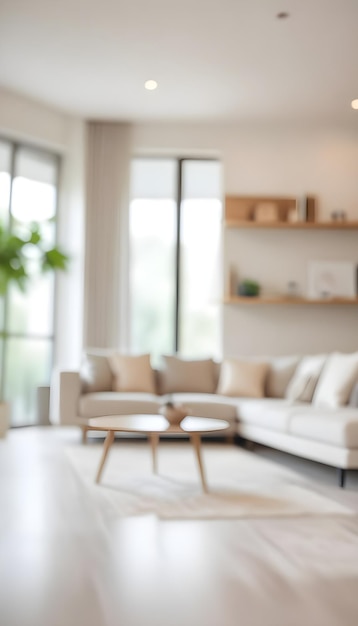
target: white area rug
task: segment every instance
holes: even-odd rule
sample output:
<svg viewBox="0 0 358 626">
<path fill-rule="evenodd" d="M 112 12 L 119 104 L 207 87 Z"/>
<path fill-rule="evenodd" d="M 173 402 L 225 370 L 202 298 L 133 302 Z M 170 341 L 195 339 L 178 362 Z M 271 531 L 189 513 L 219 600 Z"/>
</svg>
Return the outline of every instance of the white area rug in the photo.
<svg viewBox="0 0 358 626">
<path fill-rule="evenodd" d="M 109 454 L 100 485 L 96 485 L 94 481 L 102 451 L 102 443 L 66 447 L 66 453 L 79 478 L 84 482 L 92 497 L 101 500 L 101 510 L 106 517 L 114 518 L 150 514 L 166 519 L 219 519 L 322 515 L 341 515 L 352 514 L 351 510 L 321 495 L 299 475 L 241 449 L 227 444 L 204 444 L 202 448 L 203 460 L 209 487 L 208 495 L 202 492 L 194 451 L 188 442 L 160 442 L 158 449 L 158 476 L 152 473 L 150 447 L 146 442 L 130 442 L 123 440 L 113 444 Z"/>
</svg>

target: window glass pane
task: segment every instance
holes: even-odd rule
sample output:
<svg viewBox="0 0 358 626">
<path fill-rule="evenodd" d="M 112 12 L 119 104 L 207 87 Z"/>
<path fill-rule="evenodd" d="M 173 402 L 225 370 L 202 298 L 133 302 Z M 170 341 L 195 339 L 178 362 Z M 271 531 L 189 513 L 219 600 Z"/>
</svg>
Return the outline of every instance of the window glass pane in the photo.
<svg viewBox="0 0 358 626">
<path fill-rule="evenodd" d="M 4 307 L 5 301 L 3 296 L 0 296 L 0 332 L 3 332 L 4 330 Z M 1 383 L 1 379 L 0 377 L 0 381 Z"/>
<path fill-rule="evenodd" d="M 29 247 L 28 254 L 32 256 L 30 270 L 33 274 L 33 278 L 26 291 L 22 292 L 15 286 L 10 288 L 8 296 L 8 319 L 7 328 L 8 332 L 42 335 L 52 335 L 53 328 L 54 274 L 39 275 L 38 258 L 38 251 L 34 248 Z M 46 182 L 40 182 L 18 177 L 13 182 L 12 211 L 18 220 L 13 226 L 14 232 L 26 237 L 29 233 L 29 221 L 45 218 L 46 221 L 40 222 L 40 228 L 44 246 L 51 249 L 55 242 L 55 222 L 47 220 L 53 214 L 56 209 L 55 189 Z M 28 173 L 33 175 L 50 174 L 48 162 L 38 164 L 36 153 L 34 157 L 34 166 L 31 171 L 31 164 L 30 155 L 26 153 L 26 164 Z M 20 150 L 19 166 L 25 167 L 21 160 L 22 153 Z M 44 164 L 46 166 L 43 173 L 41 168 Z M 43 188 L 47 188 L 47 192 L 43 194 Z M 51 161 L 52 167 L 57 163 Z M 46 193 L 51 189 L 51 194 Z"/>
<path fill-rule="evenodd" d="M 11 167 L 12 145 L 4 141 L 0 141 L 0 223 L 7 226 L 9 221 L 9 210 L 10 192 L 11 180 L 10 171 Z M 4 331 L 4 298 L 0 296 L 0 331 Z"/>
<path fill-rule="evenodd" d="M 169 198 L 174 199 L 176 196 L 177 174 L 177 162 L 173 159 L 152 159 L 138 158 L 133 160 L 131 170 L 131 197 L 134 199 L 157 199 L 161 198 L 165 199 Z"/>
<path fill-rule="evenodd" d="M 55 215 L 56 207 L 56 188 L 46 183 L 29 180 L 25 178 L 17 176 L 13 182 L 12 203 L 11 212 L 14 218 L 20 221 L 40 221 L 50 219 Z"/>
<path fill-rule="evenodd" d="M 10 174 L 11 160 L 11 146 L 5 142 L 0 141 L 0 222 L 7 223 L 8 219 L 9 211 L 10 188 L 11 180 Z"/>
<path fill-rule="evenodd" d="M 183 198 L 181 209 L 181 278 L 180 291 L 181 295 L 179 324 L 180 352 L 183 356 L 189 357 L 212 356 L 219 358 L 221 353 L 220 314 L 221 276 L 221 234 L 222 204 L 219 199 L 207 196 L 220 186 L 220 164 L 216 162 L 199 163 L 192 161 L 184 162 L 183 175 L 183 188 L 189 191 L 185 184 L 186 177 L 192 174 L 191 169 L 197 170 L 200 163 L 200 181 L 202 198 Z M 205 171 L 207 175 L 207 192 L 204 187 Z"/>
<path fill-rule="evenodd" d="M 9 338 L 7 342 L 5 356 L 5 399 L 11 403 L 12 426 L 36 424 L 36 406 L 37 386 L 49 386 L 52 355 L 52 341 L 43 340 Z"/>
<path fill-rule="evenodd" d="M 56 208 L 56 190 L 57 168 L 57 159 L 49 155 L 27 149 L 19 149 L 16 154 L 15 169 L 15 175 L 13 183 L 11 212 L 14 218 L 21 221 L 41 221 L 50 219 L 55 216 Z"/>
<path fill-rule="evenodd" d="M 173 328 L 175 307 L 175 255 L 176 209 L 174 201 L 169 199 L 163 200 L 133 200 L 130 207 L 130 278 L 131 316 L 131 349 L 135 352 L 150 352 L 155 364 L 160 354 L 173 352 L 174 346 Z"/>
<path fill-rule="evenodd" d="M 221 200 L 222 196 L 221 182 L 221 167 L 220 162 L 216 161 L 194 160 L 186 160 L 183 162 L 182 181 L 182 197 L 187 200 L 196 198 L 201 199 L 207 198 Z"/>
<path fill-rule="evenodd" d="M 25 147 L 21 147 L 17 150 L 16 157 L 16 161 L 15 165 L 16 175 L 31 180 L 48 184 L 53 187 L 56 187 L 57 175 L 57 157 L 46 152 Z"/>
<path fill-rule="evenodd" d="M 11 144 L 5 141 L 1 140 L 0 141 L 0 171 L 9 173 L 10 171 L 11 159 L 12 149 Z"/>
<path fill-rule="evenodd" d="M 3 356 L 4 342 L 3 338 L 0 338 L 0 381 L 2 380 L 3 372 Z"/>
<path fill-rule="evenodd" d="M 8 332 L 50 336 L 53 332 L 53 322 L 54 312 L 53 308 L 54 294 L 54 276 L 52 273 L 34 278 L 28 288 L 25 292 L 20 291 L 16 286 L 12 286 L 9 291 L 8 302 Z"/>
</svg>

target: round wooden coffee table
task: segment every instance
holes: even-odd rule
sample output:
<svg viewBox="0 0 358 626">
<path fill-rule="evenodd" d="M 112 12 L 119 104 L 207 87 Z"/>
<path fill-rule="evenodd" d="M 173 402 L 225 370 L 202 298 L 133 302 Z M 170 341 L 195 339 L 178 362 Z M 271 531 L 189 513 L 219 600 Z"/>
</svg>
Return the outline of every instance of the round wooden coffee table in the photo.
<svg viewBox="0 0 358 626">
<path fill-rule="evenodd" d="M 86 426 L 86 430 L 107 431 L 107 435 L 105 441 L 102 455 L 96 477 L 96 482 L 99 483 L 109 451 L 115 437 L 115 432 L 124 432 L 143 433 L 150 439 L 152 454 L 153 472 L 157 473 L 157 448 L 160 436 L 176 434 L 188 435 L 194 448 L 198 464 L 202 486 L 204 491 L 208 491 L 201 454 L 201 436 L 213 432 L 225 430 L 230 426 L 226 420 L 209 418 L 186 416 L 179 426 L 172 426 L 163 416 L 155 415 L 140 414 L 138 415 L 125 415 L 121 416 L 115 415 L 90 418 Z"/>
</svg>

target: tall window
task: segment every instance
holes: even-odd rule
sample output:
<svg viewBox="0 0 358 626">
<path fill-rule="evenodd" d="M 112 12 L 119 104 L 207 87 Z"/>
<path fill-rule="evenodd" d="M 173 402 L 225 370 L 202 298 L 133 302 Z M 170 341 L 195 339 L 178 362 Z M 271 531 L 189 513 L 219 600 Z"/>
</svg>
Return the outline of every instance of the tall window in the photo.
<svg viewBox="0 0 358 626">
<path fill-rule="evenodd" d="M 134 352 L 150 352 L 156 360 L 160 354 L 179 352 L 183 357 L 220 356 L 221 350 L 220 322 L 221 260 L 220 244 L 222 211 L 221 192 L 221 167 L 219 161 L 190 159 L 160 159 L 138 158 L 132 162 L 130 220 L 130 267 L 131 347 Z"/>
<path fill-rule="evenodd" d="M 11 404 L 12 425 L 27 425 L 36 423 L 36 391 L 38 386 L 49 385 L 52 360 L 54 321 L 54 277 L 51 272 L 44 276 L 34 278 L 28 290 L 23 294 L 15 285 L 9 289 L 8 294 L 0 301 L 0 383 L 3 395 Z M 50 153 L 0 140 L 0 219 L 6 225 L 17 228 L 35 221 L 40 223 L 43 237 L 50 244 L 55 244 L 55 221 L 57 201 L 58 157 Z"/>
</svg>

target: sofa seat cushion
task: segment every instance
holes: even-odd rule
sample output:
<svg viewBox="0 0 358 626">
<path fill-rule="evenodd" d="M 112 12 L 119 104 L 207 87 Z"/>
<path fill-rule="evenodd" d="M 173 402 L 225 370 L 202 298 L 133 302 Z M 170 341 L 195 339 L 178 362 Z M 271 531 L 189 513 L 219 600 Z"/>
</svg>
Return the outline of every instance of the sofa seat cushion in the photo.
<svg viewBox="0 0 358 626">
<path fill-rule="evenodd" d="M 295 407 L 289 400 L 283 399 L 268 398 L 260 399 L 250 399 L 236 398 L 235 400 L 238 412 L 238 417 L 239 421 L 264 427 L 274 431 L 287 432 L 290 416 Z"/>
<path fill-rule="evenodd" d="M 178 403 L 186 405 L 190 410 L 190 414 L 194 416 L 224 419 L 232 423 L 237 421 L 237 411 L 235 403 L 233 402 L 231 398 L 219 396 L 217 394 L 183 393 L 175 393 L 167 397 L 165 396 L 162 397 L 162 403 L 170 399 L 174 403 Z"/>
<path fill-rule="evenodd" d="M 308 407 L 304 410 L 296 411 L 291 415 L 288 430 L 289 434 L 295 435 L 300 437 L 348 448 L 358 448 L 358 409 L 346 407 L 338 409 L 326 409 L 315 407 Z"/>
<path fill-rule="evenodd" d="M 82 395 L 79 402 L 79 416 L 87 418 L 108 415 L 121 415 L 141 413 L 150 414 L 156 414 L 162 402 L 160 398 L 154 394 L 135 392 L 97 392 Z"/>
</svg>

